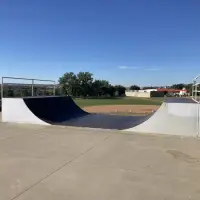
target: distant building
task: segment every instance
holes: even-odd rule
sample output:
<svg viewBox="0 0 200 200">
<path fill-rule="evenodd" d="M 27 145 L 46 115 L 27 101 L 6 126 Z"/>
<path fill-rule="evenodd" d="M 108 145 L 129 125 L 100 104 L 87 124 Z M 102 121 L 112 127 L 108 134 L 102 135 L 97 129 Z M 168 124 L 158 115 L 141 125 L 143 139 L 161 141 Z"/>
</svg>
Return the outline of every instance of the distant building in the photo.
<svg viewBox="0 0 200 200">
<path fill-rule="evenodd" d="M 126 96 L 142 97 L 150 97 L 152 92 L 163 92 L 165 94 L 172 93 L 170 94 L 181 96 L 186 96 L 190 93 L 184 88 L 181 90 L 176 89 L 164 88 L 152 88 L 152 89 L 136 90 L 126 90 Z"/>
<path fill-rule="evenodd" d="M 189 93 L 188 90 L 187 91 L 184 87 L 182 90 L 176 89 L 162 88 L 158 88 L 157 91 L 162 91 L 167 93 L 171 92 L 169 93 L 175 93 L 181 96 L 187 95 Z"/>
</svg>

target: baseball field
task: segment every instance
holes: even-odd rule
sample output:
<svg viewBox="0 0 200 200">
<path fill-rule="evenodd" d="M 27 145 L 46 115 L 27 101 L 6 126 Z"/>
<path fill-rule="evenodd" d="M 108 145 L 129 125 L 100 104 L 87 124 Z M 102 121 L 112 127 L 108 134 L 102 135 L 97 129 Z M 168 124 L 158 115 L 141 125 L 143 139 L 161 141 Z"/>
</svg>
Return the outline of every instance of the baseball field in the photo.
<svg viewBox="0 0 200 200">
<path fill-rule="evenodd" d="M 125 97 L 121 98 L 107 98 L 97 99 L 99 98 L 86 99 L 78 98 L 73 100 L 77 103 L 75 104 L 79 105 L 80 107 L 93 106 L 110 105 L 161 105 L 161 102 L 162 104 L 164 98 L 144 98 Z"/>
<path fill-rule="evenodd" d="M 116 114 L 131 115 L 146 114 L 151 113 L 154 109 L 154 111 L 158 109 L 164 99 L 162 98 L 140 98 L 128 97 L 125 97 L 121 98 L 106 98 L 100 99 L 96 98 L 90 99 L 82 99 L 80 98 L 74 99 L 75 103 L 83 109 L 88 112 L 95 113 L 106 113 L 113 114 L 118 113 Z"/>
</svg>

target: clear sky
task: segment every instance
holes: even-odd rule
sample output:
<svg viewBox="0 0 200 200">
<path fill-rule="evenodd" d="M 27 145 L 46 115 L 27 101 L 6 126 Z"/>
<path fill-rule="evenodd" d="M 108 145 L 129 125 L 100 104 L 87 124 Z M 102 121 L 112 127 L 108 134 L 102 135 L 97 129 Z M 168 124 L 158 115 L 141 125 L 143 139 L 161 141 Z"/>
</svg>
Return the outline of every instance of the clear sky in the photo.
<svg viewBox="0 0 200 200">
<path fill-rule="evenodd" d="M 95 78 L 106 79 L 115 84 L 124 84 L 126 87 L 132 84 L 145 85 L 162 85 L 183 82 L 188 82 L 200 72 L 200 0 L 79 0 L 0 0 L 0 76 L 12 76 L 58 80 L 63 73 L 72 71 L 76 73 L 80 71 L 89 71 L 93 73 Z"/>
</svg>

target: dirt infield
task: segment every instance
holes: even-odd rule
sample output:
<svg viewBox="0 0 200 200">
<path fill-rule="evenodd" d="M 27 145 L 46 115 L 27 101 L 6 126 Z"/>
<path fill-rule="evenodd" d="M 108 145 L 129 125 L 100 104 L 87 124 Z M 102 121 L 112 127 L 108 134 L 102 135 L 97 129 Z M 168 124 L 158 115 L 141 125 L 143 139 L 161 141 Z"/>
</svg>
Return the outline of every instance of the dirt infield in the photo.
<svg viewBox="0 0 200 200">
<path fill-rule="evenodd" d="M 156 105 L 108 105 L 106 106 L 96 106 L 84 107 L 83 109 L 88 112 L 93 113 L 126 113 L 143 114 L 147 114 L 152 112 L 152 110 L 156 110 L 160 107 Z"/>
</svg>

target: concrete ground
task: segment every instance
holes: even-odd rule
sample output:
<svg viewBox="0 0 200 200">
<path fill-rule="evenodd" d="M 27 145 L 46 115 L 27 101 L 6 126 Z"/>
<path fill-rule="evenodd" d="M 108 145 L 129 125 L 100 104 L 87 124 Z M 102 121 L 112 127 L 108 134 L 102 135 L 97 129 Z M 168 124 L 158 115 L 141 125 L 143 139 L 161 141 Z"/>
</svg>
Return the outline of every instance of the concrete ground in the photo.
<svg viewBox="0 0 200 200">
<path fill-rule="evenodd" d="M 200 140 L 195 138 L 184 138 L 161 135 L 126 134 L 122 132 L 94 130 L 28 125 L 19 125 L 0 123 L 0 200 L 108 200 L 157 200 L 182 200 L 191 199 L 200 200 Z"/>
</svg>

